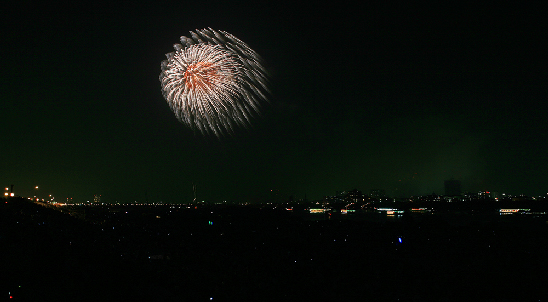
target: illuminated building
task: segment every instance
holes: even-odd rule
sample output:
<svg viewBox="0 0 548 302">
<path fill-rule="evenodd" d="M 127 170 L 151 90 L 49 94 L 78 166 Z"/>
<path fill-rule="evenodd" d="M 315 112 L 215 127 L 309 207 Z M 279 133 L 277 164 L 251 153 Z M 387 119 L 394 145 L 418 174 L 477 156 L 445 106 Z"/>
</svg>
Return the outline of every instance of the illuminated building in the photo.
<svg viewBox="0 0 548 302">
<path fill-rule="evenodd" d="M 352 213 L 356 212 L 356 210 L 352 209 L 349 210 L 345 209 L 341 209 L 341 214 L 345 214 Z"/>
<path fill-rule="evenodd" d="M 519 209 L 501 209 L 498 211 L 502 214 L 510 214 L 519 212 Z"/>
<path fill-rule="evenodd" d="M 525 214 L 545 214 L 545 212 L 531 212 L 531 209 L 519 208 L 521 209 L 515 208 L 508 208 L 504 209 L 502 207 L 499 211 L 499 212 L 501 215 L 506 214 L 512 214 L 516 213 Z"/>
<path fill-rule="evenodd" d="M 404 210 L 400 210 L 395 208 L 376 208 L 374 209 L 378 212 L 385 212 L 387 215 L 402 214 L 404 213 Z"/>
<path fill-rule="evenodd" d="M 360 202 L 364 202 L 365 198 L 361 191 L 360 191 L 356 189 L 353 190 L 348 192 L 345 197 L 346 202 L 355 202 L 353 203 Z"/>
<path fill-rule="evenodd" d="M 100 203 L 100 201 L 101 195 L 97 194 L 95 195 L 94 196 L 93 202 L 96 203 Z"/>
<path fill-rule="evenodd" d="M 385 190 L 379 189 L 372 189 L 370 192 L 371 197 L 373 198 L 380 199 L 386 197 L 386 193 Z"/>
<path fill-rule="evenodd" d="M 483 200 L 488 200 L 492 199 L 492 196 L 490 191 L 482 191 L 478 192 L 477 200 L 478 199 Z"/>
<path fill-rule="evenodd" d="M 312 208 L 308 210 L 311 212 L 309 213 L 325 213 L 326 211 L 326 209 L 320 208 Z"/>
</svg>

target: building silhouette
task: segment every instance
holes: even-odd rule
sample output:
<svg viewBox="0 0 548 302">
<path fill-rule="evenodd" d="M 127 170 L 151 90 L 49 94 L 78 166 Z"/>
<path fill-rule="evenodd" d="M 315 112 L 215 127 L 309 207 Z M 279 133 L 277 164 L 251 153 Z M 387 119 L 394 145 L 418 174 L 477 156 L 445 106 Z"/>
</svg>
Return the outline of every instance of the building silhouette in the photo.
<svg viewBox="0 0 548 302">
<path fill-rule="evenodd" d="M 371 190 L 370 191 L 370 196 L 378 199 L 386 197 L 386 191 L 382 189 L 373 189 Z"/>
<path fill-rule="evenodd" d="M 444 181 L 445 193 L 446 196 L 456 196 L 461 195 L 461 183 L 459 180 L 455 180 L 451 179 L 452 180 L 446 180 Z"/>
</svg>

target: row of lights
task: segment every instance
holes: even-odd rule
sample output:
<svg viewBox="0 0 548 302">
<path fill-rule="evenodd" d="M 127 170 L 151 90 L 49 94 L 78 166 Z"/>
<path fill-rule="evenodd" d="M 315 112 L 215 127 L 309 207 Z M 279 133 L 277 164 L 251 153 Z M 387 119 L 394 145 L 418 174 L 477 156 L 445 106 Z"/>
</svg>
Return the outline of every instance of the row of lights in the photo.
<svg viewBox="0 0 548 302">
<path fill-rule="evenodd" d="M 4 196 L 8 196 L 13 197 L 16 195 L 12 192 L 8 192 L 9 190 L 8 186 L 7 188 L 6 186 Z M 39 188 L 39 186 L 36 186 L 35 189 L 38 190 Z M 50 195 L 49 195 L 50 197 L 52 196 Z M 34 196 L 35 198 L 37 197 L 35 196 Z"/>
</svg>

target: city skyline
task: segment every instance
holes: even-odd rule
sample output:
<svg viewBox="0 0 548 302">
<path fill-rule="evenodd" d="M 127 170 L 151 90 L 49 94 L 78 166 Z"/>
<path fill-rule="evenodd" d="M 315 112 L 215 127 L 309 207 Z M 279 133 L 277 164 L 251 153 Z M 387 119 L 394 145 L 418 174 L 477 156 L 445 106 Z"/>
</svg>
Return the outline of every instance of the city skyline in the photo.
<svg viewBox="0 0 548 302">
<path fill-rule="evenodd" d="M 447 4 L 436 6 L 374 4 L 318 6 L 299 6 L 293 3 L 210 4 L 206 15 L 201 4 L 138 1 L 131 4 L 72 3 L 64 6 L 23 3 L 10 4 L 3 13 L 2 23 L 6 29 L 1 86 L 3 92 L 0 185 L 15 185 L 15 191 L 32 196 L 36 185 L 40 194 L 88 200 L 101 193 L 101 200 L 162 200 L 169 202 L 194 199 L 194 185 L 200 200 L 264 200 L 272 193 L 318 200 L 339 190 L 381 189 L 393 197 L 444 193 L 444 179 L 460 179 L 463 191 L 492 191 L 539 196 L 548 193 L 546 169 L 548 165 L 545 72 L 539 63 L 544 56 L 541 37 L 547 27 L 540 10 L 533 6 Z M 177 121 L 162 95 L 158 79 L 160 64 L 179 37 L 205 27 L 228 31 L 244 41 L 263 58 L 272 93 L 249 129 L 241 128 L 231 136 L 203 136 Z"/>
<path fill-rule="evenodd" d="M 298 196 L 292 195 L 282 196 L 277 192 L 272 191 L 263 199 L 248 200 L 244 199 L 236 199 L 206 200 L 194 195 L 192 199 L 182 197 L 174 201 L 154 198 L 156 192 L 150 192 L 146 191 L 143 197 L 133 200 L 127 199 L 113 200 L 108 198 L 101 200 L 103 198 L 102 194 L 94 194 L 89 198 L 81 199 L 70 197 L 66 197 L 62 194 L 56 195 L 44 193 L 40 195 L 37 185 L 34 189 L 33 194 L 25 194 L 18 191 L 14 190 L 14 185 L 6 186 L 4 190 L 4 197 L 21 197 L 49 203 L 74 204 L 193 204 L 205 202 L 209 204 L 221 204 L 225 203 L 236 204 L 258 204 L 281 203 L 304 202 L 323 202 L 353 193 L 360 194 L 365 197 L 381 200 L 404 200 L 432 196 L 460 197 L 465 198 L 481 196 L 486 196 L 492 199 L 498 199 L 518 197 L 525 197 L 533 200 L 548 199 L 548 194 L 533 195 L 524 193 L 516 194 L 507 193 L 506 191 L 475 191 L 461 190 L 460 181 L 452 179 L 444 181 L 445 187 L 445 192 L 432 192 L 423 194 L 404 196 L 396 196 L 387 194 L 385 190 L 379 188 L 364 190 L 357 188 L 340 190 L 324 195 L 320 198 L 314 199 L 309 199 L 306 194 L 303 196 Z M 455 191 L 455 183 L 458 183 L 459 192 Z"/>
</svg>

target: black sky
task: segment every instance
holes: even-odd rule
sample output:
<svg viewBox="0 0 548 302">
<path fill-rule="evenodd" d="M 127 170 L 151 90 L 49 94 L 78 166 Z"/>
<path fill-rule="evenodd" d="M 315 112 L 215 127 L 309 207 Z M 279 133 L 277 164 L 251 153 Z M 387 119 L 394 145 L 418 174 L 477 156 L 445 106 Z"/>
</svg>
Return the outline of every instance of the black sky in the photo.
<svg viewBox="0 0 548 302">
<path fill-rule="evenodd" d="M 0 123 L 2 134 L 0 185 L 14 184 L 16 193 L 28 196 L 38 184 L 40 195 L 54 194 L 59 199 L 91 200 L 94 194 L 101 194 L 104 201 L 145 201 L 185 202 L 192 199 L 192 183 L 198 184 L 198 199 L 215 202 L 223 200 L 286 200 L 290 197 L 316 199 L 344 190 L 384 189 L 393 197 L 443 192 L 443 181 L 452 178 L 461 180 L 465 191 L 487 190 L 517 194 L 539 195 L 548 192 L 546 119 L 547 77 L 544 66 L 546 25 L 541 8 L 507 3 L 497 6 L 457 4 L 406 6 L 388 4 L 351 6 L 341 3 L 299 5 L 291 3 L 227 2 L 223 4 L 177 1 L 129 1 L 112 4 L 75 2 L 68 4 L 18 2 L 2 11 L 2 117 Z M 228 31 L 244 41 L 262 56 L 271 75 L 272 96 L 261 117 L 254 120 L 254 127 L 224 138 L 204 137 L 178 122 L 162 96 L 158 79 L 160 64 L 180 36 L 205 27 Z"/>
</svg>

